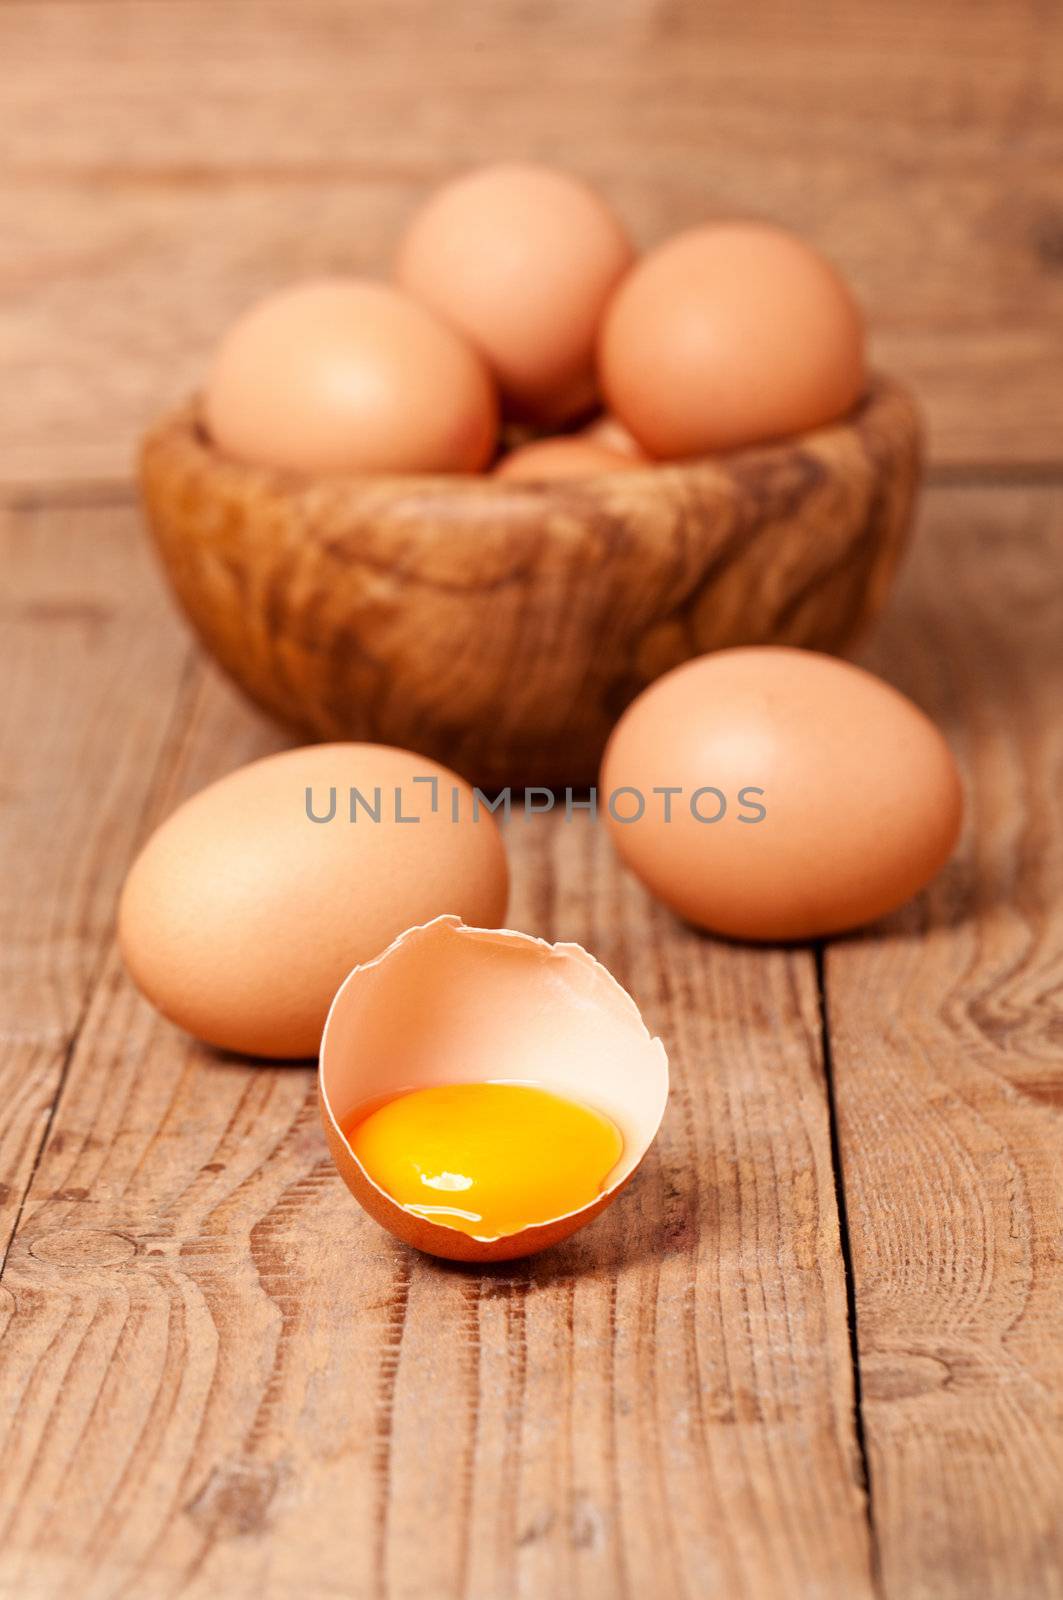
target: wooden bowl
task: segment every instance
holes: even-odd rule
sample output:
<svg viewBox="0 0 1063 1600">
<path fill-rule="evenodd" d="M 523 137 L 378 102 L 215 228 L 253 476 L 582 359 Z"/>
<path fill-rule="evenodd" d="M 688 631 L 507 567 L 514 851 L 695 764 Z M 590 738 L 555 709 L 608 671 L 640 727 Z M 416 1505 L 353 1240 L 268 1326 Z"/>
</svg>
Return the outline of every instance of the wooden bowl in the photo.
<svg viewBox="0 0 1063 1600">
<path fill-rule="evenodd" d="M 782 643 L 840 651 L 880 608 L 906 538 L 919 468 L 919 424 L 913 402 L 901 385 L 879 378 L 860 407 L 842 423 L 776 444 L 716 458 L 539 485 L 471 476 L 307 480 L 226 460 L 210 443 L 191 403 L 148 433 L 141 456 L 141 488 L 157 547 L 178 598 L 208 649 L 254 700 L 293 727 L 320 738 L 378 740 L 429 754 L 485 788 L 512 783 L 558 787 L 592 784 L 607 735 L 623 707 L 655 677 L 693 655 L 736 644 Z"/>
</svg>

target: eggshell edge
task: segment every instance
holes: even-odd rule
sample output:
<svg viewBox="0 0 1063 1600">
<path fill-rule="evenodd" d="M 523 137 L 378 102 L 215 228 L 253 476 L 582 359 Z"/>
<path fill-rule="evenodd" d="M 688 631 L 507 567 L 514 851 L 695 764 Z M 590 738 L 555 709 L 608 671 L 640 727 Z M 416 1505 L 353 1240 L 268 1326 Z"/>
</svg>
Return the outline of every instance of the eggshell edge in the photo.
<svg viewBox="0 0 1063 1600">
<path fill-rule="evenodd" d="M 634 1000 L 607 968 L 579 944 L 571 942 L 552 943 L 516 929 L 472 927 L 449 913 L 403 931 L 375 958 L 352 968 L 332 999 L 322 1035 L 318 1068 L 318 1100 L 330 1155 L 347 1187 L 373 1220 L 407 1245 L 438 1258 L 461 1262 L 497 1262 L 530 1256 L 566 1239 L 595 1219 L 619 1195 L 635 1175 L 659 1132 L 670 1090 L 668 1057 L 660 1038 L 650 1033 Z M 396 1202 L 372 1180 L 351 1149 L 334 1116 L 328 1096 L 326 1062 L 330 1024 L 348 986 L 364 972 L 384 962 L 395 949 L 413 935 L 444 924 L 480 936 L 518 941 L 573 958 L 603 974 L 622 1005 L 637 1023 L 657 1057 L 664 1082 L 660 1112 L 630 1170 L 587 1205 L 537 1225 L 494 1238 L 474 1236 L 418 1217 Z"/>
</svg>

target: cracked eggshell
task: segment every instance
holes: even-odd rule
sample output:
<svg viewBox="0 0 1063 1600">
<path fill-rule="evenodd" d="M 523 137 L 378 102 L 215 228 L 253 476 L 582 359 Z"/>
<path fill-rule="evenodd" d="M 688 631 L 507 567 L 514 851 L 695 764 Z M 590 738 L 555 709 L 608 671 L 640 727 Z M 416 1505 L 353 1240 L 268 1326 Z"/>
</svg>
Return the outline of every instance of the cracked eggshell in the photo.
<svg viewBox="0 0 1063 1600">
<path fill-rule="evenodd" d="M 470 927 L 448 914 L 402 933 L 378 958 L 354 968 L 335 996 L 322 1037 L 319 1068 L 320 1105 L 330 1152 L 347 1186 L 369 1214 L 399 1239 L 427 1253 L 448 1259 L 483 1262 L 513 1259 L 538 1252 L 584 1227 L 610 1204 L 640 1165 L 660 1126 L 668 1095 L 668 1060 L 661 1040 L 650 1035 L 632 998 L 588 952 L 575 943 L 552 944 L 513 930 Z M 379 1188 L 356 1158 L 342 1130 L 359 1107 L 398 1093 L 430 1085 L 497 1080 L 523 1080 L 592 1106 L 614 1119 L 623 1139 L 623 1153 L 599 1198 L 576 1211 L 498 1238 L 475 1237 L 412 1214 Z"/>
</svg>

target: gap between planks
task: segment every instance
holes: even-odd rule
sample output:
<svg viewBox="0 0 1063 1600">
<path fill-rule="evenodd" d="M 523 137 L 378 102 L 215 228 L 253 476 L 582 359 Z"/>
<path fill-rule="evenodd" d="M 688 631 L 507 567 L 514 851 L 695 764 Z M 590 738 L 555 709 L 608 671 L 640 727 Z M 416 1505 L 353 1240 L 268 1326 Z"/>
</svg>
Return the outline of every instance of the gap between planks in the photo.
<svg viewBox="0 0 1063 1600">
<path fill-rule="evenodd" d="M 50 509 L 127 508 L 139 503 L 139 491 L 135 480 L 117 477 L 113 479 L 73 480 L 0 480 L 0 508 L 15 514 Z M 1000 490 L 1062 486 L 1063 482 L 1063 463 L 1062 459 L 1034 462 L 983 461 L 979 463 L 939 461 L 926 467 L 920 488 L 921 492 L 947 488 Z"/>
<path fill-rule="evenodd" d="M 825 951 L 829 941 L 821 940 L 812 945 L 819 1013 L 821 1058 L 827 1105 L 830 1150 L 846 1301 L 853 1390 L 853 1425 L 861 1472 L 869 1541 L 870 1581 L 876 1597 L 882 1594 L 881 1565 L 875 1521 L 874 1494 L 865 1426 L 859 1335 L 859 1318 L 848 1207 L 841 1154 L 841 1143 L 830 1031 L 830 1015 L 825 966 Z"/>
</svg>

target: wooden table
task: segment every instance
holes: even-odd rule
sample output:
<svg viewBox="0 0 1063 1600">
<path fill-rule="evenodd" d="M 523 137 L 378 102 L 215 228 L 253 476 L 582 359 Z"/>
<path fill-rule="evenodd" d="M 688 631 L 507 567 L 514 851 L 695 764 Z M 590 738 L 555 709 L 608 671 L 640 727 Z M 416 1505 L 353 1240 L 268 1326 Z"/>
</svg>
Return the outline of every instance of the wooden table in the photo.
<svg viewBox="0 0 1063 1600">
<path fill-rule="evenodd" d="M 1063 495 L 1063 134 L 1060 8 L 899 0 L 892 7 L 586 0 L 364 1 L 9 0 L 0 13 L 0 536 L 3 546 L 3 1007 L 0 1181 L 0 1592 L 5 1600 L 278 1600 L 720 1596 L 722 1600 L 1010 1600 L 1063 1595 Z M 600 831 L 543 817 L 512 821 L 513 925 L 588 944 L 632 990 L 673 1054 L 674 1092 L 660 1141 L 632 1191 L 588 1232 L 537 1261 L 479 1274 L 412 1256 L 361 1215 L 327 1160 L 309 1068 L 250 1065 L 211 1054 L 157 1018 L 125 979 L 111 936 L 115 895 L 140 840 L 183 795 L 283 740 L 218 680 L 175 615 L 146 551 L 129 472 L 141 425 L 193 381 L 213 338 L 248 297 L 300 271 L 378 266 L 409 202 L 454 165 L 500 152 L 562 160 L 602 183 L 644 240 L 708 211 L 749 210 L 801 227 L 840 259 L 868 303 L 880 362 L 915 381 L 930 417 L 931 471 L 909 567 L 865 659 L 939 718 L 963 764 L 970 812 L 957 858 L 919 901 L 866 933 L 815 949 L 743 950 L 685 931 L 619 870 Z"/>
</svg>

